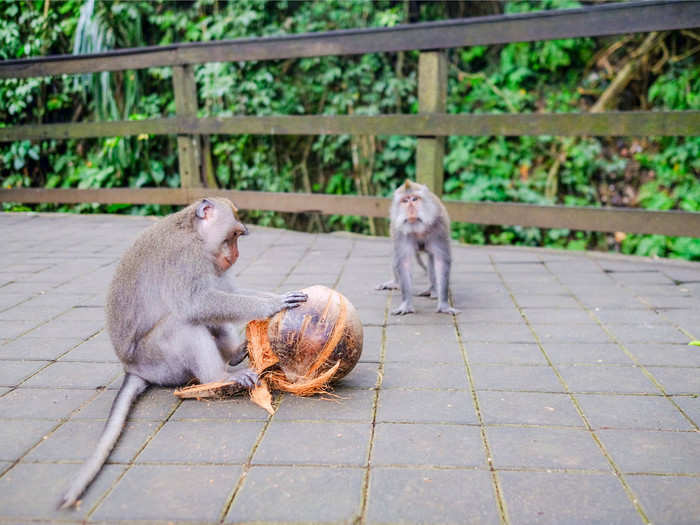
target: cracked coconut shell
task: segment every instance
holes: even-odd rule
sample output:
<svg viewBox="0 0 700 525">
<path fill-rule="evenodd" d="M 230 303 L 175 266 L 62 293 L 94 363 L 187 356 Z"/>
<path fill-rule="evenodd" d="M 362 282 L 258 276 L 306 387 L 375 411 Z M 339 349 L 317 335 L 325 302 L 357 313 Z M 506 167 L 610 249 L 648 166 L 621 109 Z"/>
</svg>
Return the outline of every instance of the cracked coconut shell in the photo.
<svg viewBox="0 0 700 525">
<path fill-rule="evenodd" d="M 343 295 L 325 286 L 316 285 L 302 290 L 308 295 L 308 300 L 295 308 L 283 310 L 268 319 L 252 321 L 246 326 L 248 352 L 251 366 L 261 377 L 261 384 L 251 391 L 251 399 L 272 413 L 270 390 L 280 390 L 304 396 L 327 391 L 330 383 L 347 375 L 357 363 L 361 354 L 363 342 L 363 329 L 356 309 Z M 214 397 L 226 394 L 228 383 L 209 383 L 178 390 L 175 394 L 181 397 Z"/>
</svg>

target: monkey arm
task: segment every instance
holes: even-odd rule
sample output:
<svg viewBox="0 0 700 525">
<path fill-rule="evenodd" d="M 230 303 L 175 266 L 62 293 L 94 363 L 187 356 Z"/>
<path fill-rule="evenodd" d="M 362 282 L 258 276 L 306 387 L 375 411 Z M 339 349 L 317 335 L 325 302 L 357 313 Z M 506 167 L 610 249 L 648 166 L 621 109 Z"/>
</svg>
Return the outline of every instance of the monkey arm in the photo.
<svg viewBox="0 0 700 525">
<path fill-rule="evenodd" d="M 399 307 L 391 312 L 392 314 L 399 315 L 415 312 L 412 303 L 412 281 L 411 268 L 412 260 L 416 253 L 415 243 L 410 239 L 398 235 L 394 244 L 394 252 L 393 267 L 394 273 L 401 289 L 402 301 Z"/>
<path fill-rule="evenodd" d="M 214 289 L 208 290 L 194 295 L 188 309 L 181 310 L 187 313 L 186 318 L 191 322 L 197 324 L 215 324 L 231 322 L 247 322 L 254 319 L 264 319 L 283 309 L 296 307 L 307 299 L 307 295 L 300 292 L 291 292 L 284 295 L 268 297 L 252 296 L 236 293 L 230 293 Z"/>
</svg>

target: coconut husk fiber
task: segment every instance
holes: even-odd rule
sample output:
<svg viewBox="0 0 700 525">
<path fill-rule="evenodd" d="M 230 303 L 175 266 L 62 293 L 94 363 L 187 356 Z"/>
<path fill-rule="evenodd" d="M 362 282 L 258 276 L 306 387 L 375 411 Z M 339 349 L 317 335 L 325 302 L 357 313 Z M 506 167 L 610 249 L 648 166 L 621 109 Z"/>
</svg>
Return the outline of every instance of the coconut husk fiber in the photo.
<svg viewBox="0 0 700 525">
<path fill-rule="evenodd" d="M 248 354 L 251 368 L 261 377 L 260 385 L 251 390 L 250 395 L 252 401 L 273 413 L 271 391 L 289 392 L 303 397 L 329 391 L 330 384 L 348 374 L 356 364 L 361 354 L 363 342 L 363 329 L 357 312 L 351 303 L 341 294 L 327 287 L 317 285 L 301 290 L 308 295 L 308 300 L 296 308 L 283 310 L 268 319 L 251 321 L 246 326 Z M 174 394 L 184 398 L 225 397 L 241 391 L 235 383 L 218 382 L 191 386 L 177 390 Z"/>
</svg>

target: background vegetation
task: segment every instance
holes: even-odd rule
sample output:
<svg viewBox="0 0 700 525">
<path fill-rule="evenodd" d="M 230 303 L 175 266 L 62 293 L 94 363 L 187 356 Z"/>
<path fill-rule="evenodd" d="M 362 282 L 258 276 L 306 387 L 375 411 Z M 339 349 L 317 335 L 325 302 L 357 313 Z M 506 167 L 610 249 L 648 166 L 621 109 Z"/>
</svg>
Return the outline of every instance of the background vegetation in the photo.
<svg viewBox="0 0 700 525">
<path fill-rule="evenodd" d="M 163 1 L 35 0 L 0 3 L 0 59 L 71 53 L 85 53 L 117 48 L 379 26 L 474 15 L 501 9 L 508 13 L 577 7 L 582 3 L 568 0 L 512 1 L 506 3 L 385 1 L 264 2 L 256 0 L 167 2 Z M 594 39 L 585 38 L 450 50 L 448 113 L 571 112 L 611 110 L 700 109 L 700 34 L 689 30 Z M 580 138 L 541 136 L 537 137 L 449 137 L 445 162 L 445 197 L 471 201 L 512 201 L 542 204 L 605 205 L 700 211 L 700 137 Z M 206 64 L 196 68 L 200 115 L 376 114 L 417 112 L 417 52 L 256 62 Z M 210 143 L 218 187 L 236 189 L 386 195 L 405 178 L 415 176 L 415 138 L 399 136 L 211 136 Z M 175 187 L 179 185 L 175 137 L 145 136 L 63 141 L 27 141 L 0 144 L 0 184 L 4 187 Z M 0 125 L 87 120 L 142 119 L 175 114 L 170 68 L 154 68 L 146 70 L 0 81 Z M 454 224 L 453 237 L 466 242 L 599 249 L 700 260 L 700 239 L 583 232 L 565 230 Z M 345 229 L 365 233 L 383 233 L 386 224 L 357 217 L 248 213 L 247 221 L 311 230 Z M 165 214 L 171 208 L 154 206 L 38 205 L 33 209 Z M 27 209 L 5 203 L 4 209 Z"/>
</svg>

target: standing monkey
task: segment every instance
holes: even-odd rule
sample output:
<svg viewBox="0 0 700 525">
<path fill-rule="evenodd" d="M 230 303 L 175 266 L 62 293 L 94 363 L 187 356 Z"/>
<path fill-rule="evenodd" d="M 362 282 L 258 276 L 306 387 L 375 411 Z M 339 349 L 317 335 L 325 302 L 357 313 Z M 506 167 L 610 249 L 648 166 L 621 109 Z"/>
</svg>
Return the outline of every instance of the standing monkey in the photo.
<svg viewBox="0 0 700 525">
<path fill-rule="evenodd" d="M 393 270 L 395 279 L 378 285 L 377 289 L 393 289 L 400 288 L 402 297 L 401 305 L 392 311 L 395 316 L 415 312 L 412 301 L 411 264 L 413 257 L 417 258 L 420 264 L 419 252 L 426 252 L 428 256 L 427 269 L 430 283 L 430 287 L 418 295 L 438 298 L 437 311 L 454 315 L 460 312 L 448 305 L 448 292 L 451 261 L 450 242 L 450 221 L 445 207 L 435 194 L 424 185 L 407 180 L 395 190 L 390 214 L 391 232 L 393 243 Z"/>
<path fill-rule="evenodd" d="M 109 289 L 106 308 L 107 328 L 116 353 L 123 365 L 126 374 L 93 454 L 85 463 L 61 501 L 61 509 L 73 505 L 101 469 L 123 428 L 132 403 L 149 385 L 180 386 L 195 378 L 203 383 L 214 381 L 234 381 L 244 388 L 252 388 L 259 379 L 252 369 L 233 370 L 230 366 L 240 363 L 246 355 L 246 344 L 240 344 L 234 324 L 268 317 L 285 308 L 294 308 L 307 299 L 306 294 L 297 291 L 281 295 L 236 288 L 228 271 L 238 258 L 238 238 L 249 231 L 239 220 L 233 203 L 224 198 L 207 198 L 163 219 L 142 233 L 121 260 Z"/>
</svg>

